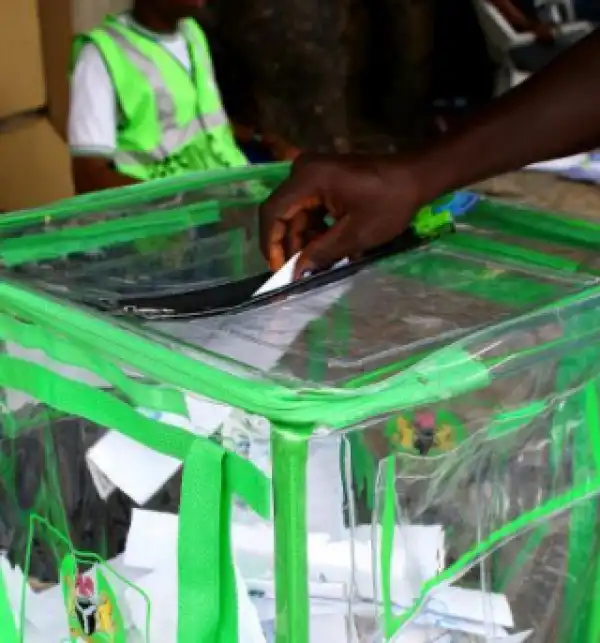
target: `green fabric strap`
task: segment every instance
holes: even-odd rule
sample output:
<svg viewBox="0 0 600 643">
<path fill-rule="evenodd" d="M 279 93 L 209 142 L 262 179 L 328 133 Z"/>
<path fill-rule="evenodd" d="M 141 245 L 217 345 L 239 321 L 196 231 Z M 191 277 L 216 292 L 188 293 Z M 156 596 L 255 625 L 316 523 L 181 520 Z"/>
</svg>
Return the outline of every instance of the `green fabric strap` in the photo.
<svg viewBox="0 0 600 643">
<path fill-rule="evenodd" d="M 230 539 L 230 521 L 233 495 L 240 495 L 261 517 L 268 518 L 270 514 L 270 488 L 264 475 L 249 462 L 209 441 L 195 441 L 185 461 L 180 513 L 178 553 L 179 593 L 178 618 L 178 643 L 237 643 L 238 635 L 236 586 Z"/>
<path fill-rule="evenodd" d="M 166 427 L 161 423 L 143 416 L 112 394 L 66 378 L 39 365 L 5 355 L 0 355 L 0 386 L 20 391 L 49 406 L 65 413 L 85 418 L 103 427 L 115 430 L 161 453 L 183 460 L 185 464 L 180 515 L 179 556 L 179 633 L 177 643 L 236 643 L 237 627 L 235 584 L 230 545 L 229 522 L 232 494 L 237 494 L 262 517 L 270 518 L 270 486 L 268 478 L 251 463 L 237 455 L 226 451 L 216 444 L 176 427 Z M 0 591 L 0 625 L 8 618 L 3 612 L 2 595 Z"/>
</svg>

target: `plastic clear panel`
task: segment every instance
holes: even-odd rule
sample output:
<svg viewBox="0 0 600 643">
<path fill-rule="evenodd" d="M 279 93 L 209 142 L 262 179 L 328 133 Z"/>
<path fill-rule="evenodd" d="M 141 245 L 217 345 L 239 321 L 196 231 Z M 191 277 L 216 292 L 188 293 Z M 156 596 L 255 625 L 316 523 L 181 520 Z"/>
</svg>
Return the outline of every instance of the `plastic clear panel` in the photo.
<svg viewBox="0 0 600 643">
<path fill-rule="evenodd" d="M 222 294 L 265 271 L 256 233 L 256 205 L 262 196 L 247 188 L 252 179 L 272 187 L 280 175 L 246 169 L 244 177 L 195 186 L 175 182 L 71 203 L 53 213 L 28 213 L 3 223 L 0 250 L 7 272 L 71 301 L 106 308 L 92 319 L 72 305 L 59 314 L 47 298 L 29 319 L 24 299 L 17 298 L 17 313 L 1 300 L 1 326 L 19 346 L 5 353 L 25 363 L 5 361 L 4 451 L 7 525 L 2 537 L 13 561 L 40 581 L 56 582 L 59 563 L 70 574 L 70 558 L 54 552 L 56 538 L 68 554 L 74 543 L 102 558 L 118 555 L 125 537 L 134 538 L 142 568 L 154 554 L 169 562 L 168 574 L 126 572 L 160 607 L 151 613 L 152 641 L 193 643 L 203 623 L 216 624 L 198 596 L 219 586 L 230 593 L 220 609 L 242 609 L 245 593 L 233 595 L 231 564 L 215 573 L 217 559 L 228 561 L 230 534 L 240 578 L 261 601 L 263 621 L 274 621 L 273 581 L 277 580 L 280 642 L 376 643 L 389 639 L 435 578 L 470 591 L 468 619 L 480 629 L 453 640 L 488 640 L 500 608 L 493 593 L 505 593 L 511 616 L 510 633 L 532 629 L 534 642 L 591 643 L 597 623 L 582 596 L 593 596 L 597 555 L 592 507 L 597 491 L 596 442 L 599 306 L 596 278 L 551 260 L 580 258 L 562 254 L 562 247 L 582 249 L 594 234 L 580 227 L 553 229 L 546 217 L 523 227 L 514 209 L 482 203 L 475 228 L 369 265 L 356 274 L 302 291 L 291 289 L 213 316 L 158 319 L 116 306 L 122 297 L 155 297 L 191 291 L 201 304 L 212 285 Z M 118 440 L 99 468 L 88 447 L 114 425 L 155 450 L 127 443 L 144 456 L 137 461 Z M 131 603 L 103 592 L 121 612 L 140 619 L 141 642 L 147 613 L 144 596 L 136 590 Z M 440 620 L 417 623 L 419 633 L 403 628 L 399 642 L 440 640 Z M 36 556 L 28 566 L 25 546 L 34 509 L 68 539 L 66 543 L 41 522 L 35 522 Z M 30 351 L 41 343 L 66 381 L 38 377 L 39 354 Z M 102 502 L 97 488 L 107 483 L 96 470 L 109 467 L 123 489 Z M 524 518 L 572 491 L 572 500 L 533 524 Z M 520 256 L 538 225 L 539 251 L 550 260 Z M 218 399 L 226 388 L 228 402 L 261 414 L 255 415 L 201 398 L 211 390 Z M 449 607 L 436 590 L 418 616 Z M 222 494 L 237 494 L 229 530 Z M 274 481 L 274 524 L 265 505 L 271 473 Z M 235 641 L 236 615 L 217 614 Z M 482 250 L 481 239 L 506 242 L 510 248 Z M 120 596 L 125 584 L 112 578 L 107 583 Z M 520 528 L 497 537 L 517 520 Z M 115 325 L 133 332 L 118 336 Z M 511 223 L 500 234 L 496 222 Z M 388 602 L 387 579 L 395 605 Z"/>
<path fill-rule="evenodd" d="M 477 329 L 582 289 L 593 281 L 590 277 L 530 269 L 503 262 L 459 255 L 433 246 L 390 258 L 366 268 L 357 275 L 306 293 L 279 297 L 271 303 L 252 306 L 243 311 L 210 318 L 172 320 L 147 323 L 147 327 L 189 344 L 204 347 L 265 372 L 272 371 L 280 376 L 316 383 L 341 384 L 363 374 L 376 378 L 378 369 L 385 368 L 387 373 L 402 369 L 406 362 L 423 356 L 435 348 L 448 344 Z"/>
<path fill-rule="evenodd" d="M 69 298 L 111 308 L 122 297 L 158 296 L 217 286 L 267 273 L 267 266 L 258 249 L 257 230 L 257 206 L 285 174 L 284 168 L 277 166 L 273 169 L 241 171 L 249 177 L 236 182 L 219 175 L 211 181 L 194 182 L 188 178 L 187 184 L 165 182 L 160 192 L 147 188 L 121 196 L 119 190 L 105 200 L 92 198 L 83 201 L 80 209 L 69 205 L 49 215 L 32 213 L 0 228 L 0 258 L 14 273 L 25 276 Z"/>
<path fill-rule="evenodd" d="M 393 619 L 390 631 L 403 624 L 403 617 L 412 616 L 413 628 L 424 632 L 424 640 L 433 641 L 443 633 L 479 634 L 484 641 L 516 632 L 533 631 L 529 639 L 533 642 L 575 640 L 574 632 L 589 627 L 595 615 L 588 597 L 596 591 L 596 564 L 600 543 L 597 538 L 598 471 L 585 455 L 594 448 L 589 439 L 585 417 L 573 412 L 567 423 L 555 424 L 556 406 L 510 435 L 483 436 L 448 455 L 423 460 L 404 453 L 382 462 L 378 496 L 385 516 L 390 470 L 397 522 L 389 567 L 381 560 L 382 575 L 389 572 Z M 507 421 L 490 426 L 490 430 L 512 430 Z M 385 536 L 378 543 L 385 561 Z M 421 547 L 429 538 L 429 549 Z"/>
<path fill-rule="evenodd" d="M 340 385 L 364 374 L 377 378 L 377 369 L 401 370 L 409 362 L 482 327 L 535 308 L 593 284 L 595 277 L 561 270 L 561 266 L 530 264 L 516 256 L 471 247 L 474 235 L 459 232 L 417 250 L 399 254 L 369 266 L 356 275 L 300 294 L 292 291 L 273 300 L 212 318 L 185 318 L 161 322 L 148 321 L 145 326 L 175 340 L 220 353 L 274 377 Z M 256 210 L 262 196 L 282 178 L 282 169 L 256 168 L 243 171 L 244 181 L 222 173 L 198 186 L 167 182 L 157 196 L 149 188 L 110 198 L 93 200 L 79 210 L 71 207 L 48 216 L 31 214 L 20 223 L 6 223 L 6 239 L 0 242 L 0 257 L 13 264 L 10 270 L 63 297 L 101 307 L 112 315 L 120 315 L 128 297 L 135 326 L 139 315 L 165 314 L 160 298 L 189 292 L 188 309 L 218 308 L 247 303 L 268 270 L 259 250 Z M 159 225 L 137 219 L 141 216 L 154 216 L 152 208 L 166 200 L 174 206 Z M 94 232 L 98 223 L 120 225 L 100 235 Z M 477 208 L 497 212 L 485 202 Z"/>
<path fill-rule="evenodd" d="M 65 259 L 30 264 L 15 269 L 15 273 L 34 277 L 35 281 L 69 297 L 108 306 L 120 298 L 129 297 L 158 296 L 227 284 L 238 279 L 267 273 L 267 265 L 259 254 L 247 252 L 247 237 L 256 238 L 256 207 L 246 206 L 235 210 L 239 220 L 234 223 L 232 210 L 226 210 L 227 219 L 211 225 L 205 224 L 172 233 L 158 232 L 156 238 L 146 236 L 137 242 L 122 244 L 115 248 L 94 249 Z"/>
<path fill-rule="evenodd" d="M 118 627 L 116 622 L 128 603 L 124 595 L 129 586 L 120 579 L 123 574 L 130 584 L 149 574 L 149 570 L 127 568 L 123 559 L 134 503 L 118 490 L 105 500 L 101 498 L 86 463 L 86 452 L 107 433 L 103 427 L 75 416 L 61 413 L 18 391 L 4 388 L 2 453 L 3 463 L 2 490 L 2 549 L 7 554 L 0 559 L 4 584 L 15 618 L 15 625 L 25 643 L 59 642 L 68 641 L 70 632 L 81 634 L 103 633 L 106 625 Z M 164 506 L 168 491 L 163 491 L 155 506 L 162 511 L 176 511 L 179 503 L 179 488 Z M 74 573 L 68 577 L 61 574 L 70 560 L 75 561 Z M 109 599 L 102 582 L 107 582 L 114 595 Z M 68 588 L 68 582 L 76 582 L 80 589 Z M 12 640 L 8 631 L 2 630 L 6 640 Z M 147 640 L 144 632 L 139 640 Z"/>
<path fill-rule="evenodd" d="M 523 237 L 513 233 L 494 229 L 485 229 L 485 224 L 476 226 L 459 224 L 458 229 L 461 238 L 455 243 L 457 236 L 449 241 L 449 245 L 457 250 L 480 255 L 487 253 L 500 256 L 504 254 L 516 262 L 528 263 L 552 268 L 569 272 L 587 272 L 592 268 L 591 264 L 597 253 L 591 249 L 557 241 Z"/>
<path fill-rule="evenodd" d="M 39 338 L 31 324 L 15 317 L 13 325 L 2 326 L 8 332 L 20 328 L 25 342 L 4 341 L 0 353 L 2 381 L 16 384 L 0 388 L 1 454 L 2 459 L 0 531 L 0 612 L 3 624 L 3 642 L 54 643 L 71 640 L 125 640 L 137 643 L 177 640 L 178 627 L 185 632 L 185 590 L 191 588 L 194 610 L 208 605 L 207 621 L 221 617 L 197 591 L 206 592 L 206 582 L 185 581 L 185 569 L 192 579 L 199 547 L 213 571 L 224 578 L 233 571 L 233 560 L 210 537 L 206 540 L 206 520 L 222 525 L 224 533 L 231 531 L 237 566 L 252 590 L 264 588 L 265 575 L 273 593 L 273 530 L 264 496 L 269 481 L 258 472 L 270 473 L 269 426 L 266 420 L 214 404 L 148 377 L 124 361 L 108 360 L 102 352 L 91 353 L 67 336 L 44 331 L 49 352 L 33 346 Z M 220 464 L 199 491 L 195 476 L 209 467 L 218 453 L 240 454 L 240 462 L 254 461 L 256 470 L 233 465 L 235 469 L 221 486 Z M 261 524 L 266 531 L 261 540 L 263 558 L 260 566 L 247 540 L 247 527 Z M 182 492 L 182 462 L 196 461 L 196 474 L 190 473 L 190 494 Z M 235 612 L 243 602 L 234 593 L 247 591 L 240 583 L 227 600 L 230 607 L 229 624 L 235 624 Z M 221 419 L 208 435 L 206 419 L 208 414 Z M 232 526 L 228 526 L 225 506 L 233 504 Z M 187 540 L 188 563 L 177 547 Z M 257 499 L 266 515 L 260 520 L 255 511 Z M 14 620 L 3 611 L 5 598 L 14 614 Z M 199 415 L 203 420 L 201 430 L 196 424 Z M 219 584 L 212 589 L 219 595 Z"/>
<path fill-rule="evenodd" d="M 597 220 L 576 215 L 567 216 L 535 209 L 530 207 L 514 205 L 495 200 L 483 199 L 460 221 L 478 229 L 497 232 L 533 240 L 538 242 L 542 241 L 560 246 L 583 250 L 593 250 L 597 245 L 600 238 L 600 231 Z"/>
<path fill-rule="evenodd" d="M 350 464 L 350 457 L 344 455 L 347 445 L 340 435 L 334 433 L 311 440 L 307 450 L 306 473 L 306 504 L 308 578 L 310 619 L 309 628 L 311 641 L 352 641 L 358 624 L 352 607 L 356 598 L 356 581 L 369 582 L 366 576 L 369 571 L 363 568 L 361 577 L 356 560 L 356 541 L 354 508 L 347 495 L 345 464 Z M 372 605 L 369 610 L 372 621 L 375 614 Z M 371 547 L 367 540 L 364 545 Z"/>
<path fill-rule="evenodd" d="M 353 445 L 352 478 L 358 500 L 366 507 L 365 522 L 375 513 L 374 545 L 382 579 L 378 601 L 389 608 L 380 630 L 390 636 L 401 627 L 399 640 L 437 641 L 440 636 L 451 635 L 461 641 L 488 640 L 532 630 L 528 642 L 591 641 L 598 637 L 596 612 L 589 597 L 597 590 L 597 564 L 600 544 L 597 534 L 597 502 L 600 491 L 600 439 L 597 337 L 599 317 L 595 302 L 580 302 L 551 313 L 540 312 L 517 322 L 467 338 L 461 345 L 482 361 L 491 354 L 506 356 L 489 369 L 491 379 L 486 387 L 424 407 L 409 408 L 349 435 Z M 483 350 L 484 337 L 490 351 Z"/>
</svg>

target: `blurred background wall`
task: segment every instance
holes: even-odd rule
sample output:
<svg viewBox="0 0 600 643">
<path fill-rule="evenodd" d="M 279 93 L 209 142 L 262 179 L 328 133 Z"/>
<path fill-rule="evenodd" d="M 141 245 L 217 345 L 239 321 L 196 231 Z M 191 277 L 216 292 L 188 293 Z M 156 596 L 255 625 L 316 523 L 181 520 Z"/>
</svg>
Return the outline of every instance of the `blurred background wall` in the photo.
<svg viewBox="0 0 600 643">
<path fill-rule="evenodd" d="M 72 0 L 73 25 L 77 31 L 84 31 L 89 29 L 98 24 L 98 23 L 106 13 L 122 11 L 128 8 L 131 4 L 131 0 Z"/>
<path fill-rule="evenodd" d="M 431 135 L 439 112 L 463 111 L 489 99 L 493 72 L 470 0 L 274 0 L 210 0 L 198 16 L 209 37 L 220 87 L 230 116 L 246 124 L 255 125 L 300 147 L 323 151 L 390 151 L 407 148 Z M 72 0 L 74 29 L 80 32 L 97 24 L 106 13 L 120 11 L 130 6 L 131 0 Z"/>
</svg>

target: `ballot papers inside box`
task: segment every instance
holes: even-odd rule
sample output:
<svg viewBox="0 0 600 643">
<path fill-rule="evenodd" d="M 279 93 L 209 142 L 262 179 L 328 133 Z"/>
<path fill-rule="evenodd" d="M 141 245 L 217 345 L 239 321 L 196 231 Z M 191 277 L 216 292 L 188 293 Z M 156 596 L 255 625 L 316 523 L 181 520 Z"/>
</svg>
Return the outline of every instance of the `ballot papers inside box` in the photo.
<svg viewBox="0 0 600 643">
<path fill-rule="evenodd" d="M 0 319 L 2 400 L 0 557 L 2 642 L 52 643 L 64 640 L 123 643 L 380 643 L 483 642 L 596 643 L 600 634 L 594 599 L 600 586 L 597 504 L 600 487 L 599 377 L 600 293 L 591 244 L 600 243 L 599 225 L 479 200 L 452 231 L 426 243 L 409 235 L 369 256 L 292 283 L 293 265 L 272 276 L 259 252 L 257 206 L 288 170 L 276 165 L 186 177 L 65 202 L 47 210 L 6 216 L 0 234 Z"/>
</svg>

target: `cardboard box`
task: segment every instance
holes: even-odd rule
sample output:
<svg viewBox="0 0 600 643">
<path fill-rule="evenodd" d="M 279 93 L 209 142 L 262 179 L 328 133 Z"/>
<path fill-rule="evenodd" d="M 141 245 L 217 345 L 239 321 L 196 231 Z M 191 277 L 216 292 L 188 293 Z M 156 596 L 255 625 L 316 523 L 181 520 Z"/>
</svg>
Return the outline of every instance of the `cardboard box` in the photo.
<svg viewBox="0 0 600 643">
<path fill-rule="evenodd" d="M 46 103 L 49 119 L 57 131 L 65 140 L 69 106 L 69 73 L 71 61 L 71 52 L 73 32 L 73 25 L 71 15 L 71 0 L 38 0 L 39 23 L 41 30 L 41 42 L 46 92 Z M 76 4 L 81 4 L 81 0 L 76 0 Z"/>
<path fill-rule="evenodd" d="M 35 110 L 43 107 L 46 101 L 46 94 L 42 53 L 40 27 L 36 0 L 19 0 L 15 2 L 0 1 L 0 120 L 20 113 Z"/>
<path fill-rule="evenodd" d="M 15 122 L 8 131 L 0 132 L 0 210 L 7 211 L 35 207 L 72 196 L 73 192 L 69 152 L 66 144 L 61 138 L 48 119 L 41 117 L 34 117 Z"/>
</svg>

